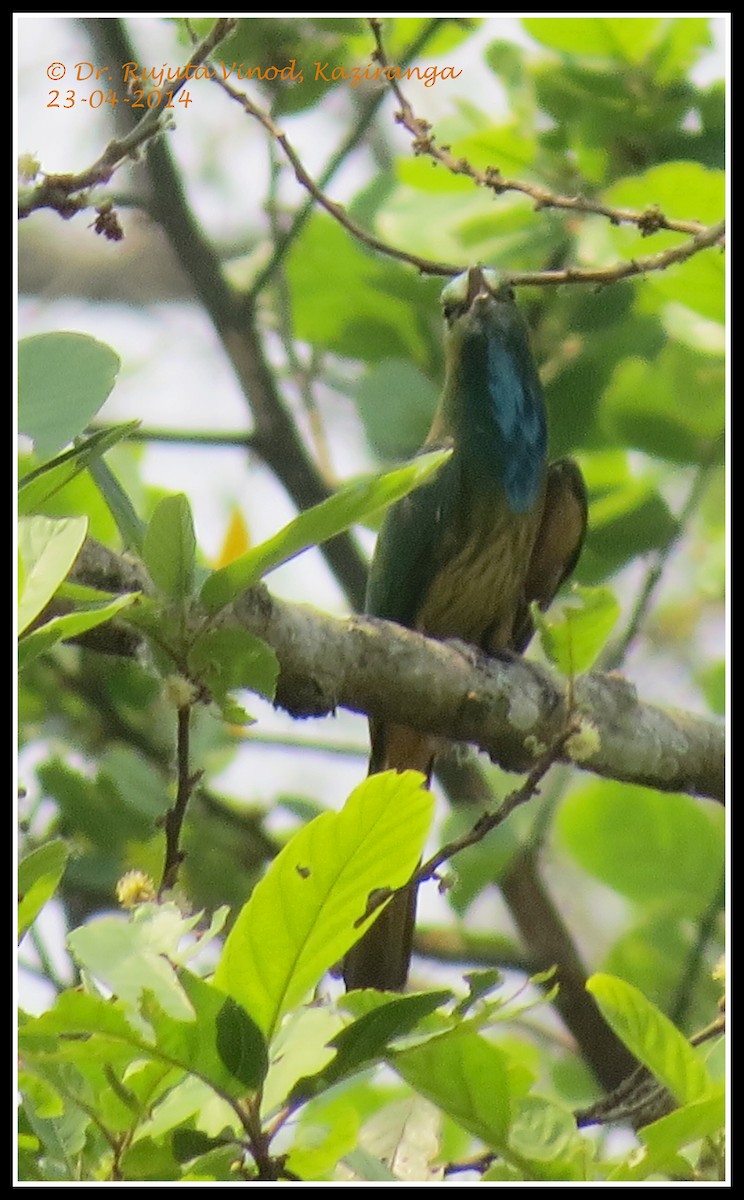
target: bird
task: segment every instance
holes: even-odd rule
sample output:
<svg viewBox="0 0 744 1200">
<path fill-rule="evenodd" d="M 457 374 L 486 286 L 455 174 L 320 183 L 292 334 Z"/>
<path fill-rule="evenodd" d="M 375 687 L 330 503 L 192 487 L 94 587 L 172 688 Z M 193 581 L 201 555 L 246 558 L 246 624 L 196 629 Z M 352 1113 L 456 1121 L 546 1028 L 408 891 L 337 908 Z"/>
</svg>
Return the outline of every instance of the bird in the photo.
<svg viewBox="0 0 744 1200">
<path fill-rule="evenodd" d="M 546 407 L 526 324 L 507 279 L 496 270 L 474 265 L 444 286 L 441 297 L 445 329 L 445 381 L 430 430 L 420 452 L 449 447 L 451 454 L 434 476 L 389 509 L 381 527 L 369 573 L 365 612 L 437 638 L 462 640 L 495 657 L 512 658 L 525 650 L 534 631 L 530 603 L 545 609 L 574 568 L 582 549 L 587 523 L 587 495 L 580 469 L 571 458 L 549 464 Z M 412 950 L 417 888 L 413 885 L 395 894 L 343 961 L 345 989 L 368 988 L 398 992 L 406 986 Z M 429 786 L 439 742 L 412 727 L 371 718 L 369 773 L 415 769 L 423 773 Z"/>
</svg>

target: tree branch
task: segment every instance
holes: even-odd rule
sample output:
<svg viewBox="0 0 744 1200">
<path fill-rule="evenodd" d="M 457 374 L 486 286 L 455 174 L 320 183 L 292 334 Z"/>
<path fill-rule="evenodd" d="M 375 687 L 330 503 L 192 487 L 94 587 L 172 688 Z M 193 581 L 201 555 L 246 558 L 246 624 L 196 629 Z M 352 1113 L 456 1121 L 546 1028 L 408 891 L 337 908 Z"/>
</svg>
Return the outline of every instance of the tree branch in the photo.
<svg viewBox="0 0 744 1200">
<path fill-rule="evenodd" d="M 417 116 L 399 84 L 395 66 L 391 67 L 385 51 L 382 35 L 382 21 L 370 17 L 369 22 L 375 41 L 374 57 L 379 64 L 392 92 L 400 106 L 395 118 L 413 137 L 413 150 L 416 155 L 427 155 L 454 174 L 467 175 L 476 185 L 491 189 L 498 195 L 508 191 L 515 191 L 530 197 L 535 203 L 535 209 L 554 208 L 606 217 L 613 224 L 635 224 L 645 237 L 661 230 L 676 231 L 697 236 L 707 232 L 707 227 L 699 221 L 670 219 L 654 204 L 641 211 L 618 208 L 581 195 L 571 196 L 560 195 L 541 185 L 526 181 L 505 178 L 498 168 L 488 167 L 483 171 L 474 168 L 467 159 L 454 157 L 448 146 L 438 145 L 429 122 Z"/>
<path fill-rule="evenodd" d="M 546 670 L 521 658 L 507 661 L 490 658 L 464 643 L 438 642 L 394 624 L 368 617 L 334 618 L 313 609 L 274 598 L 262 584 L 246 591 L 221 617 L 226 623 L 235 622 L 267 642 L 276 652 L 281 668 L 275 702 L 296 717 L 324 716 L 340 706 L 390 721 L 415 725 L 424 732 L 477 745 L 508 771 L 527 771 L 565 729 L 568 705 L 564 687 Z M 724 725 L 689 713 L 642 703 L 633 685 L 619 676 L 586 675 L 574 681 L 573 704 L 583 730 L 567 741 L 561 759 L 608 778 L 655 787 L 666 792 L 680 791 L 724 801 Z M 78 558 L 73 577 L 100 586 L 101 575 L 111 583 L 117 560 L 113 553 L 89 540 Z M 136 572 L 128 560 L 129 591 Z"/>
<path fill-rule="evenodd" d="M 645 235 L 663 229 L 694 234 L 687 241 L 654 255 L 625 260 L 603 268 L 567 268 L 537 272 L 505 273 L 504 278 L 514 285 L 549 286 L 584 283 L 607 284 L 631 277 L 665 269 L 723 241 L 725 233 L 725 221 L 708 227 L 698 222 L 670 221 L 654 206 L 640 213 L 608 207 L 582 197 L 561 197 L 535 185 L 503 179 L 497 170 L 479 171 L 464 159 L 455 159 L 446 148 L 437 147 L 428 124 L 413 115 L 395 80 L 391 79 L 391 85 L 406 109 L 397 116 L 406 126 L 419 131 L 414 143 L 415 153 L 429 153 L 455 173 L 468 175 L 477 186 L 486 186 L 499 193 L 508 190 L 522 191 L 535 197 L 537 208 L 555 207 L 575 209 L 592 214 L 601 213 L 610 217 L 614 224 L 633 221 Z M 353 237 L 376 252 L 414 266 L 422 274 L 453 276 L 462 272 L 467 264 L 455 265 L 429 259 L 394 246 L 366 230 L 350 217 L 343 206 L 329 198 L 308 172 L 293 145 L 267 112 L 227 81 L 215 76 L 215 82 L 275 139 L 293 168 L 297 180 L 317 203 Z"/>
<path fill-rule="evenodd" d="M 237 22 L 235 18 L 221 18 L 216 20 L 210 32 L 195 49 L 181 77 L 173 82 L 157 104 L 148 105 L 148 111 L 127 135 L 112 140 L 97 160 L 89 167 L 76 175 L 45 175 L 42 182 L 19 197 L 18 214 L 21 218 L 29 216 L 33 211 L 44 208 L 55 209 L 65 220 L 91 205 L 88 190 L 109 182 L 116 170 L 128 160 L 134 159 L 143 147 L 167 128 L 167 117 L 163 120 L 164 105 L 167 97 L 173 98 L 188 81 L 188 68 L 202 65 L 219 43 L 232 32 Z"/>
<path fill-rule="evenodd" d="M 274 250 L 269 260 L 261 269 L 252 284 L 249 295 L 252 300 L 256 298 L 270 280 L 307 223 L 315 207 L 314 197 L 311 193 L 294 215 L 290 227 L 274 243 Z M 381 90 L 366 102 L 355 123 L 327 164 L 318 181 L 318 187 L 324 190 L 348 156 L 348 154 L 358 146 L 384 100 L 385 93 Z M 400 58 L 403 64 L 413 61 L 423 50 L 429 40 L 443 22 L 441 18 L 432 18 Z"/>
<path fill-rule="evenodd" d="M 320 502 L 330 493 L 303 443 L 291 415 L 280 394 L 265 351 L 254 310 L 228 283 L 215 249 L 195 219 L 167 144 L 161 139 L 151 143 L 145 163 L 150 186 L 154 216 L 158 220 L 220 338 L 254 418 L 255 428 L 251 436 L 251 447 L 274 472 L 300 510 Z M 320 548 L 354 607 L 361 605 L 366 579 L 366 566 L 350 534 L 342 534 Z M 97 21 L 98 42 L 114 63 L 137 58 L 119 19 Z"/>
</svg>

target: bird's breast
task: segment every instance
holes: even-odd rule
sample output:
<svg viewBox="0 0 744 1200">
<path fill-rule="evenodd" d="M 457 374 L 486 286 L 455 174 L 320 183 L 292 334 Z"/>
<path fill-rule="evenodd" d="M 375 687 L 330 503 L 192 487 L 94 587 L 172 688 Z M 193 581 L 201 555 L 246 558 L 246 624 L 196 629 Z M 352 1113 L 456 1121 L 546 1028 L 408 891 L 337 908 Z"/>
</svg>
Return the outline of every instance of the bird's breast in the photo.
<svg viewBox="0 0 744 1200">
<path fill-rule="evenodd" d="M 453 530 L 442 549 L 442 558 L 417 614 L 416 627 L 428 635 L 440 638 L 458 638 L 491 651 L 510 648 L 516 615 L 523 609 L 525 577 L 539 522 L 541 504 L 528 513 L 514 514 L 501 499 L 480 503 L 469 515 L 467 523 L 459 522 L 460 528 Z"/>
</svg>

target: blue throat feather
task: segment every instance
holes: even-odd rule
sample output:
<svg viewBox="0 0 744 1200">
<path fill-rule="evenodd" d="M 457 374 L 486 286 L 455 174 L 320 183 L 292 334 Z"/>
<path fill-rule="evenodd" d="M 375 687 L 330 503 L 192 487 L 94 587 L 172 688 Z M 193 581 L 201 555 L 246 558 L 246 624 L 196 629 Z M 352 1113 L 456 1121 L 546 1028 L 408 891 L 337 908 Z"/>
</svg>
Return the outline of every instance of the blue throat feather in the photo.
<svg viewBox="0 0 744 1200">
<path fill-rule="evenodd" d="M 516 514 L 527 512 L 537 500 L 543 479 L 547 447 L 547 431 L 541 385 L 530 353 L 527 330 L 512 300 L 501 292 L 483 303 L 480 309 L 474 304 L 466 327 L 458 331 L 454 354 L 445 383 L 445 401 L 449 418 L 456 430 L 455 443 L 475 475 L 474 484 L 487 488 L 499 484 L 503 487 L 510 510 Z"/>
</svg>

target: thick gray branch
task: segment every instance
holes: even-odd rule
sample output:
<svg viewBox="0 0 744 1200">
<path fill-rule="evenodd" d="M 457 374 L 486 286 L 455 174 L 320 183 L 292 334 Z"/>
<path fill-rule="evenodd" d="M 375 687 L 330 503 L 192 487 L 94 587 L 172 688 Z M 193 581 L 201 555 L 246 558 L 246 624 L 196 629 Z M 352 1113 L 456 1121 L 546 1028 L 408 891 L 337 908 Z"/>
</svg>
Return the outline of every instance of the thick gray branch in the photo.
<svg viewBox="0 0 744 1200">
<path fill-rule="evenodd" d="M 394 624 L 367 617 L 334 618 L 312 608 L 275 599 L 262 584 L 246 591 L 220 618 L 227 624 L 234 622 L 265 640 L 275 650 L 281 669 L 275 703 L 297 717 L 324 716 L 339 707 L 406 724 L 450 740 L 473 743 L 508 771 L 527 771 L 542 748 L 552 743 L 565 727 L 567 715 L 565 685 L 544 669 L 519 657 L 501 662 L 459 642 L 437 642 Z M 589 674 L 574 681 L 574 709 L 584 721 L 584 730 L 567 746 L 566 760 L 603 777 L 724 800 L 724 725 L 690 713 L 647 704 L 639 700 L 634 686 L 620 676 Z M 110 589 L 118 559 L 95 543 L 87 542 L 76 565 L 75 576 L 94 582 L 104 576 Z M 127 561 L 123 591 L 135 587 L 133 563 Z"/>
<path fill-rule="evenodd" d="M 370 618 L 335 619 L 310 608 L 275 600 L 263 587 L 248 591 L 232 608 L 235 619 L 273 646 L 282 667 L 276 701 L 295 716 L 319 716 L 341 707 L 406 724 L 455 740 L 473 743 L 507 770 L 528 771 L 541 747 L 551 744 L 564 727 L 567 714 L 564 688 L 546 670 L 519 658 L 507 662 L 489 658 L 460 643 L 440 643 L 395 625 Z M 580 767 L 609 778 L 723 800 L 724 730 L 718 723 L 684 712 L 665 709 L 639 701 L 634 687 L 620 676 L 585 675 L 575 682 L 575 707 L 597 732 L 579 740 L 573 761 Z"/>
</svg>

